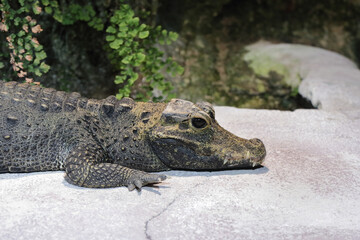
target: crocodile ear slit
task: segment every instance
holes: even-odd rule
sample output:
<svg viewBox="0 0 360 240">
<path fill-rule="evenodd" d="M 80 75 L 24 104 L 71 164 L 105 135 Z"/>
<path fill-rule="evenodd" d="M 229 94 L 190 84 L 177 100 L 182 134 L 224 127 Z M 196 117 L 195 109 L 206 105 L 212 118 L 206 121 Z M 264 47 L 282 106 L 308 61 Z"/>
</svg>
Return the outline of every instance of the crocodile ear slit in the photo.
<svg viewBox="0 0 360 240">
<path fill-rule="evenodd" d="M 212 105 L 208 102 L 197 102 L 196 105 L 208 114 L 210 117 L 211 118 L 215 120 L 215 111 Z"/>
</svg>

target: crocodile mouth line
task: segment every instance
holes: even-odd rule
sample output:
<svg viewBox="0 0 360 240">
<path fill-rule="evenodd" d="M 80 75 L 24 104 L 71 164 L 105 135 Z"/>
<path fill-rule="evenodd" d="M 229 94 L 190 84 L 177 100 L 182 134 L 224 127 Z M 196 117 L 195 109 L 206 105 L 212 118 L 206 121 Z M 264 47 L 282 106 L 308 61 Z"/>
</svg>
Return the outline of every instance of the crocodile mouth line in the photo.
<svg viewBox="0 0 360 240">
<path fill-rule="evenodd" d="M 252 162 L 252 166 L 253 168 L 257 166 L 261 166 L 264 161 L 266 154 L 265 152 L 263 155 L 257 158 L 250 160 Z"/>
<path fill-rule="evenodd" d="M 253 167 L 254 168 L 261 165 L 265 159 L 266 153 L 258 157 L 250 157 L 250 152 L 248 152 L 247 157 L 241 160 L 240 158 L 240 161 L 248 162 L 249 163 L 249 167 Z M 239 163 L 239 159 L 231 157 L 231 155 L 229 156 L 225 156 L 223 163 L 225 166 L 227 163 L 229 167 L 236 167 L 238 164 Z"/>
</svg>

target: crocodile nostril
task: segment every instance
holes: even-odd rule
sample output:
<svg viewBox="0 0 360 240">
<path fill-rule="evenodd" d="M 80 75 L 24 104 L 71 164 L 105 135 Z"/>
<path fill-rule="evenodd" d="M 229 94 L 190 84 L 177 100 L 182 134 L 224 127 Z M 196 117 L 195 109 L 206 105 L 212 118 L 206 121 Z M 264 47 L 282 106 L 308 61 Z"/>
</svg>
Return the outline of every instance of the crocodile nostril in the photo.
<svg viewBox="0 0 360 240">
<path fill-rule="evenodd" d="M 253 144 L 256 145 L 263 145 L 262 141 L 259 139 L 256 138 L 248 140 Z"/>
</svg>

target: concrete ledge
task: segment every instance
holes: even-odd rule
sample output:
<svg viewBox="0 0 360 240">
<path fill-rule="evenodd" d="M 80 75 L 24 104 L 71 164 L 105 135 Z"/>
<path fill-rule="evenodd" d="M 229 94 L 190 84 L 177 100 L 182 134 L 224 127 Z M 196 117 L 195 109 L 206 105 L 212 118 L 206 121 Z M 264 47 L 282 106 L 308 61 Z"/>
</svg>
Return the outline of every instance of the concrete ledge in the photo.
<svg viewBox="0 0 360 240">
<path fill-rule="evenodd" d="M 165 173 L 172 177 L 157 188 L 146 187 L 140 192 L 128 192 L 127 188 L 104 189 L 90 189 L 75 187 L 63 181 L 63 172 L 22 174 L 0 174 L 0 239 L 297 239 L 356 239 L 360 234 L 360 159 L 360 119 L 340 113 L 317 110 L 298 110 L 294 112 L 238 109 L 229 107 L 216 107 L 217 120 L 225 127 L 241 137 L 249 138 L 256 137 L 262 139 L 267 147 L 268 154 L 263 168 L 242 171 L 200 172 L 171 171 Z M 360 116 L 360 110 L 354 112 L 354 116 Z"/>
</svg>

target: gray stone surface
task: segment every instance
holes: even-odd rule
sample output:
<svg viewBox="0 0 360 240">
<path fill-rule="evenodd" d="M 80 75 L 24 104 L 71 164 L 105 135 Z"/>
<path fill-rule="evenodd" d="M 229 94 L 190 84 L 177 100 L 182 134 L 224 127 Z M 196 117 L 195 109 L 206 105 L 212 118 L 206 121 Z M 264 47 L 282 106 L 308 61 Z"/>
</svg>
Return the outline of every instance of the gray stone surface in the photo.
<svg viewBox="0 0 360 240">
<path fill-rule="evenodd" d="M 249 138 L 256 137 L 262 139 L 267 147 L 268 154 L 263 168 L 252 170 L 239 170 L 215 172 L 195 172 L 175 171 L 165 172 L 172 177 L 157 188 L 146 187 L 140 192 L 130 192 L 125 188 L 103 189 L 89 189 L 72 186 L 64 181 L 62 172 L 21 174 L 0 174 L 0 239 L 357 239 L 360 235 L 360 109 L 345 113 L 316 110 L 279 111 L 239 109 L 227 107 L 216 107 L 217 119 L 225 127 L 241 137 Z"/>
<path fill-rule="evenodd" d="M 292 86 L 298 86 L 300 94 L 311 101 L 314 106 L 320 109 L 331 111 L 344 111 L 360 108 L 360 72 L 355 63 L 343 56 L 334 52 L 319 48 L 296 44 L 272 44 L 268 42 L 260 41 L 247 47 L 248 53 L 244 58 L 250 61 L 255 71 L 262 73 L 273 70 L 285 75 L 287 83 Z"/>
</svg>

